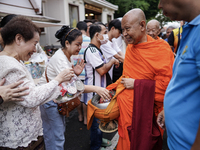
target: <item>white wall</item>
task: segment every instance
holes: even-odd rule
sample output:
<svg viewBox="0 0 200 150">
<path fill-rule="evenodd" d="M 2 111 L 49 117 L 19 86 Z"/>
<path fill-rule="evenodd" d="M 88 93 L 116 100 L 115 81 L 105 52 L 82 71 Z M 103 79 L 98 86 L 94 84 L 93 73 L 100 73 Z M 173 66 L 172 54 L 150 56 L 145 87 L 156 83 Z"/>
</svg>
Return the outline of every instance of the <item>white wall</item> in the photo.
<svg viewBox="0 0 200 150">
<path fill-rule="evenodd" d="M 85 9 L 83 0 L 42 0 L 44 1 L 43 6 L 43 15 L 54 18 L 61 21 L 62 24 L 70 25 L 69 20 L 70 22 L 69 15 L 69 4 L 70 4 L 78 6 L 79 10 L 79 21 L 83 21 L 85 18 Z M 56 31 L 60 29 L 62 27 L 47 27 L 49 28 L 45 28 L 46 33 L 43 35 L 41 35 L 40 42 L 41 46 L 49 45 L 53 44 L 54 45 L 60 45 L 60 43 L 56 42 L 59 40 L 55 38 L 55 35 Z M 102 17 L 102 21 L 103 23 L 107 23 L 107 15 L 110 15 L 112 20 L 114 17 L 114 11 L 108 8 L 103 8 Z"/>
<path fill-rule="evenodd" d="M 51 17 L 61 21 L 60 23 L 64 24 L 68 24 L 68 17 L 67 13 L 68 13 L 65 6 L 67 5 L 66 2 L 66 0 L 47 0 L 42 4 L 44 5 L 43 14 L 45 16 Z M 41 35 L 40 42 L 41 46 L 49 45 L 53 44 L 54 45 L 59 45 L 58 39 L 55 38 L 55 32 L 61 28 L 61 26 L 59 27 L 49 27 L 45 28 L 45 34 L 43 35 Z"/>
<path fill-rule="evenodd" d="M 114 19 L 114 11 L 111 10 L 107 8 L 103 8 L 102 15 L 102 23 L 107 23 L 107 15 L 110 15 L 111 16 L 111 20 Z"/>
<path fill-rule="evenodd" d="M 54 18 L 61 21 L 60 23 L 67 25 L 71 24 L 70 23 L 69 14 L 69 4 L 75 5 L 78 6 L 79 10 L 79 20 L 82 21 L 85 19 L 85 13 L 84 2 L 81 0 L 45 0 L 44 7 L 44 11 L 43 15 Z M 49 28 L 45 28 L 46 33 L 43 35 L 41 35 L 40 42 L 40 43 L 42 46 L 54 44 L 52 45 L 60 45 L 60 43 L 56 41 L 58 41 L 59 40 L 55 38 L 55 35 L 56 31 L 60 29 L 62 27 L 47 27 Z"/>
<path fill-rule="evenodd" d="M 73 5 L 78 6 L 79 10 L 79 21 L 83 21 L 85 18 L 85 9 L 83 0 L 68 0 L 68 3 Z"/>
</svg>

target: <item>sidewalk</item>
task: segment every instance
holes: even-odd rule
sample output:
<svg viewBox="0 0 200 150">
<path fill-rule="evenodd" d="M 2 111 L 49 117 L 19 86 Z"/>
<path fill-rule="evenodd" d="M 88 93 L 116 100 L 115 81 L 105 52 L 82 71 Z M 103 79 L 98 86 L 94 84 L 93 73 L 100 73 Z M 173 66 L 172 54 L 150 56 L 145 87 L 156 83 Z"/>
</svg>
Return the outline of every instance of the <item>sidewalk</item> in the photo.
<svg viewBox="0 0 200 150">
<path fill-rule="evenodd" d="M 87 130 L 87 126 L 82 123 L 84 122 L 79 122 L 78 119 L 78 113 L 76 109 L 71 112 L 70 111 L 70 115 L 66 120 L 66 126 L 65 139 L 66 137 L 65 144 L 65 150 L 90 150 L 90 132 L 91 131 Z M 103 133 L 103 137 L 107 139 L 112 140 L 112 144 L 111 146 L 106 148 L 108 150 L 112 150 L 116 147 L 118 139 L 118 131 L 111 133 Z"/>
</svg>

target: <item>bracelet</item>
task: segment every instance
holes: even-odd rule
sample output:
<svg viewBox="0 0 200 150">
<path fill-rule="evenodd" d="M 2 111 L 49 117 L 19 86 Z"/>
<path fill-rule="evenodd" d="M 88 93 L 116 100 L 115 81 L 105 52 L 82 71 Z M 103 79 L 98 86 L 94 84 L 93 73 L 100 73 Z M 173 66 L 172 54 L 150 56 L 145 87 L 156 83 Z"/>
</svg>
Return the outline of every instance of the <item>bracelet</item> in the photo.
<svg viewBox="0 0 200 150">
<path fill-rule="evenodd" d="M 0 96 L 0 105 L 4 102 L 3 98 Z"/>
</svg>

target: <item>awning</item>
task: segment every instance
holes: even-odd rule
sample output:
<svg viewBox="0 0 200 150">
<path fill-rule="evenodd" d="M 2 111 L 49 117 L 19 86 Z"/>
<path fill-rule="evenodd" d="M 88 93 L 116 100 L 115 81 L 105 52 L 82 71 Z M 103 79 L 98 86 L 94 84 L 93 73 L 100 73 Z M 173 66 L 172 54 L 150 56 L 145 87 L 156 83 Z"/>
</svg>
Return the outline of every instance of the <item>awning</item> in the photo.
<svg viewBox="0 0 200 150">
<path fill-rule="evenodd" d="M 64 25 L 66 24 L 56 23 L 45 22 L 37 21 L 33 21 L 39 28 L 48 27 L 54 27 L 58 26 L 59 27 Z"/>
<path fill-rule="evenodd" d="M 21 15 L 26 17 L 30 19 L 39 27 L 48 27 L 57 26 L 61 26 L 65 24 L 60 24 L 60 20 L 57 20 L 57 19 L 45 16 L 37 15 L 27 15 L 14 13 L 17 15 Z M 3 17 L 11 13 L 3 11 L 0 10 L 0 17 Z M 13 12 L 12 14 L 14 14 Z"/>
<path fill-rule="evenodd" d="M 118 6 L 111 3 L 105 0 L 84 0 L 84 2 L 91 4 L 92 4 L 99 7 L 99 6 L 104 7 L 117 11 L 118 10 Z"/>
</svg>

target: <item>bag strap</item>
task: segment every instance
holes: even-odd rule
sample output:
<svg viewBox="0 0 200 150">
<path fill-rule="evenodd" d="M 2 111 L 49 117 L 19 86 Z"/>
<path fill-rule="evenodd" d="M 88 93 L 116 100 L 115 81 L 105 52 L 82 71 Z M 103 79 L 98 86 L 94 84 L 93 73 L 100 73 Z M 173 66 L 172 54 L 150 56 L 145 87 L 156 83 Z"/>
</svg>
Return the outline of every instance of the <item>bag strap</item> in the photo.
<svg viewBox="0 0 200 150">
<path fill-rule="evenodd" d="M 45 77 L 48 84 L 49 81 L 47 75 L 47 68 L 46 66 L 45 73 Z"/>
<path fill-rule="evenodd" d="M 84 57 L 83 60 L 84 58 L 84 63 L 88 63 L 86 61 L 86 51 L 92 46 L 88 45 L 89 46 L 85 49 L 84 53 Z"/>
</svg>

